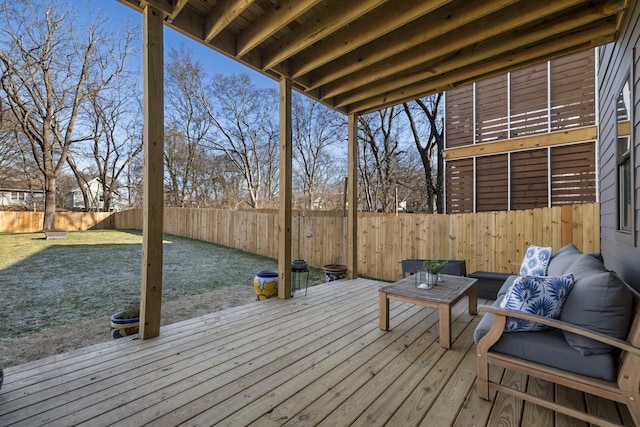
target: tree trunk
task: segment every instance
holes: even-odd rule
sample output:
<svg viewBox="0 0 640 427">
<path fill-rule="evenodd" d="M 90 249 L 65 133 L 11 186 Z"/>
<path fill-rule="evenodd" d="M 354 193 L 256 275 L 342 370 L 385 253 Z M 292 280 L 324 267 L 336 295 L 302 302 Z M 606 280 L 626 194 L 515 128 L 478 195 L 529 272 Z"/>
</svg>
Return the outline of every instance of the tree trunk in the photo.
<svg viewBox="0 0 640 427">
<path fill-rule="evenodd" d="M 56 176 L 48 176 L 45 180 L 45 205 L 43 225 L 43 231 L 51 230 L 55 229 L 56 197 Z"/>
</svg>

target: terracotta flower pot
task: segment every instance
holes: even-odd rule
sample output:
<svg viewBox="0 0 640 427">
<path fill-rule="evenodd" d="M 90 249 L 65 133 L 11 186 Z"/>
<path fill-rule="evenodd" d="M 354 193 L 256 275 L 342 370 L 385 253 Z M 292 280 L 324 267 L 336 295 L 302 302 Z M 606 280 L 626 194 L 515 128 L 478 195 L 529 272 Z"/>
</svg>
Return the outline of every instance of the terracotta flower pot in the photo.
<svg viewBox="0 0 640 427">
<path fill-rule="evenodd" d="M 325 278 L 326 282 L 330 282 L 336 280 L 345 279 L 348 268 L 346 265 L 336 264 L 330 264 L 322 266 L 325 273 Z"/>
</svg>

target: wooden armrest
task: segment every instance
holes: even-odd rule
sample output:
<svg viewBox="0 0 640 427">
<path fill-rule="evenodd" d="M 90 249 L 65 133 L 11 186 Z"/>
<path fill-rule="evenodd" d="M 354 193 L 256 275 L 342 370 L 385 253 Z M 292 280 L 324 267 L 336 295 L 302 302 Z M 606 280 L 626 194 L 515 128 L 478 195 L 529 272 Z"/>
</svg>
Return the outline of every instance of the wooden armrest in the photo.
<svg viewBox="0 0 640 427">
<path fill-rule="evenodd" d="M 632 354 L 636 356 L 640 356 L 640 348 L 635 347 L 626 341 L 608 336 L 598 332 L 594 331 L 562 321 L 520 311 L 506 309 L 489 305 L 478 305 L 478 312 L 492 313 L 494 316 L 519 318 L 525 320 L 545 325 L 573 333 L 607 344 Z"/>
</svg>

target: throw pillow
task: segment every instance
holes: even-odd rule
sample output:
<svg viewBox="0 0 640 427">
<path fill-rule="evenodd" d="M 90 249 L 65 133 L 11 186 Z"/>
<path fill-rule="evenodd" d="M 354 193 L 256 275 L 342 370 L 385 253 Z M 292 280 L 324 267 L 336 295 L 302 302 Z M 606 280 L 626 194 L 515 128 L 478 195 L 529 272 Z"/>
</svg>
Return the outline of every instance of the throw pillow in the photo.
<svg viewBox="0 0 640 427">
<path fill-rule="evenodd" d="M 520 276 L 545 276 L 548 264 L 551 257 L 552 249 L 551 247 L 539 247 L 531 244 L 527 250 L 521 265 Z"/>
<path fill-rule="evenodd" d="M 517 277 L 500 305 L 503 308 L 539 315 L 554 319 L 559 319 L 563 304 L 573 285 L 574 281 L 573 274 L 564 276 L 547 276 L 543 277 L 523 276 Z M 508 316 L 505 327 L 505 332 L 530 331 L 538 331 L 548 329 L 548 326 Z"/>
<path fill-rule="evenodd" d="M 575 284 L 572 291 L 563 308 L 560 318 L 563 321 L 622 340 L 626 339 L 633 316 L 633 295 L 627 284 L 618 277 L 615 273 L 591 268 L 584 268 L 585 265 L 593 264 L 594 257 L 584 254 L 581 260 L 575 262 L 571 269 L 575 274 Z M 566 340 L 572 347 L 583 355 L 602 354 L 610 352 L 615 348 L 607 344 L 565 331 L 563 331 Z"/>
</svg>

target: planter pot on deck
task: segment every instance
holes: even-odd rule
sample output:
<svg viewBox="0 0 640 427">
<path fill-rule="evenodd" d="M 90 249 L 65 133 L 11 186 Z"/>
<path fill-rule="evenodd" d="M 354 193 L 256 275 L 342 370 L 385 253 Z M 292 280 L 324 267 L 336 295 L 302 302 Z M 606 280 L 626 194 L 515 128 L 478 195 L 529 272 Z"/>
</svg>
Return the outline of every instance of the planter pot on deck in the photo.
<svg viewBox="0 0 640 427">
<path fill-rule="evenodd" d="M 127 336 L 136 335 L 139 331 L 139 317 L 133 318 L 127 317 L 124 312 L 120 312 L 112 315 L 111 320 L 110 335 L 115 339 Z"/>
<path fill-rule="evenodd" d="M 278 292 L 277 285 L 278 287 L 278 280 L 279 274 L 277 270 L 259 270 L 254 278 L 254 289 L 258 300 L 264 300 L 271 297 L 277 296 Z"/>
<path fill-rule="evenodd" d="M 325 273 L 325 278 L 326 282 L 330 282 L 336 280 L 345 279 L 348 268 L 346 265 L 336 264 L 330 264 L 322 266 Z"/>
</svg>

